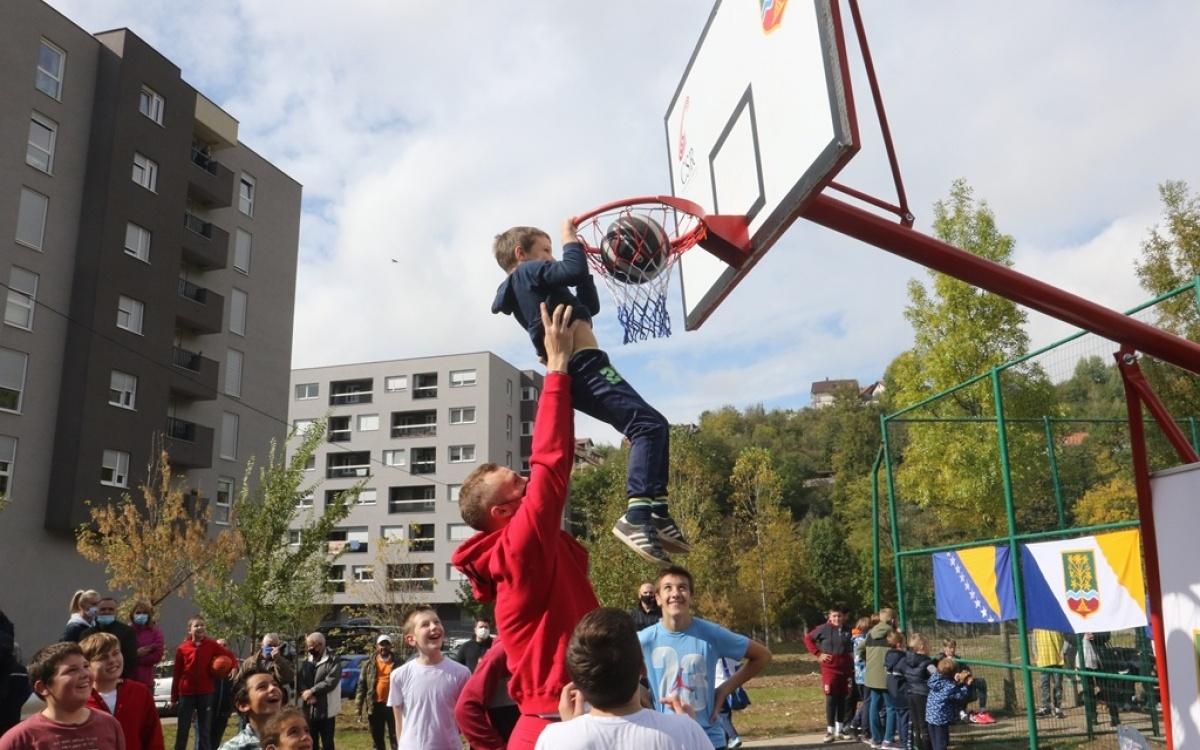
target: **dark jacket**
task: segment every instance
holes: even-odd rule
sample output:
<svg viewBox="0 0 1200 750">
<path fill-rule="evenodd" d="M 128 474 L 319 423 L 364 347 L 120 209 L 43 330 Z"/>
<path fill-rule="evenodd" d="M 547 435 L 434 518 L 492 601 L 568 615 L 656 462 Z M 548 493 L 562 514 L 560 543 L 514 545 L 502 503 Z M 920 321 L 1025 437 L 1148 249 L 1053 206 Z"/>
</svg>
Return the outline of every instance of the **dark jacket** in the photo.
<svg viewBox="0 0 1200 750">
<path fill-rule="evenodd" d="M 82 638 L 84 632 L 92 628 L 93 624 L 85 620 L 79 614 L 74 614 L 68 621 L 59 640 L 65 642 L 71 642 L 78 643 Z"/>
<path fill-rule="evenodd" d="M 454 660 L 464 665 L 472 672 L 474 672 L 478 663 L 493 645 L 494 641 L 494 637 L 490 636 L 481 642 L 474 638 L 461 644 L 456 650 L 453 656 Z"/>
<path fill-rule="evenodd" d="M 337 717 L 340 712 L 340 702 L 341 658 L 327 648 L 319 661 L 313 661 L 311 655 L 300 663 L 298 674 L 298 688 L 301 693 L 306 690 L 311 690 L 316 697 L 316 704 L 303 704 L 306 717 L 310 720 L 318 720 Z"/>
<path fill-rule="evenodd" d="M 361 717 L 365 710 L 371 709 L 375 703 L 375 688 L 379 670 L 376 660 L 379 655 L 378 652 L 367 655 L 360 664 L 360 675 L 355 694 L 356 710 Z M 394 652 L 390 658 L 394 669 L 400 666 Z"/>
<path fill-rule="evenodd" d="M 100 632 L 108 633 L 116 637 L 120 644 L 120 648 L 124 662 L 122 677 L 126 679 L 133 679 L 138 668 L 138 647 L 137 634 L 133 627 L 117 620 L 108 625 L 96 625 L 83 631 L 79 640 L 81 641 L 88 636 Z"/>
<path fill-rule="evenodd" d="M 635 629 L 640 630 L 658 623 L 661 619 L 661 608 L 656 603 L 649 613 L 644 610 L 639 602 L 637 605 L 630 610 L 630 614 L 634 622 Z"/>
<path fill-rule="evenodd" d="M 909 695 L 928 695 L 928 681 L 931 675 L 937 672 L 934 662 L 928 655 L 909 652 L 899 667 L 905 678 Z"/>
<path fill-rule="evenodd" d="M 528 333 L 539 356 L 545 356 L 544 335 L 540 312 L 540 303 L 545 302 L 549 311 L 561 304 L 573 306 L 572 320 L 589 322 L 600 310 L 599 297 L 587 264 L 586 255 L 582 245 L 576 242 L 564 245 L 560 261 L 527 261 L 519 264 L 499 287 L 492 308 L 492 313 L 512 314 Z M 569 287 L 575 287 L 576 293 L 572 293 Z"/>
<path fill-rule="evenodd" d="M 902 649 L 894 648 L 887 651 L 884 658 L 884 665 L 886 673 L 887 689 L 892 698 L 896 700 L 906 700 L 907 686 L 906 678 L 901 666 L 908 654 Z"/>
<path fill-rule="evenodd" d="M 263 657 L 261 649 L 241 662 L 241 670 L 244 672 L 251 669 L 260 669 L 274 675 L 284 694 L 284 703 L 288 702 L 290 696 L 294 693 L 296 673 L 291 661 L 278 650 L 273 653 L 270 659 Z"/>
</svg>

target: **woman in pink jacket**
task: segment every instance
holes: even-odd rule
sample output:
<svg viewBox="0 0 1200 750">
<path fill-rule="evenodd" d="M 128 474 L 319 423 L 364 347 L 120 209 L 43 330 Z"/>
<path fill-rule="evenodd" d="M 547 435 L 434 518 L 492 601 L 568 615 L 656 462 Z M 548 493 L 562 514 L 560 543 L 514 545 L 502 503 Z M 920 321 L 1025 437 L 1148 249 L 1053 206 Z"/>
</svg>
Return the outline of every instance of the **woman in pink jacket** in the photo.
<svg viewBox="0 0 1200 750">
<path fill-rule="evenodd" d="M 136 634 L 138 659 L 134 679 L 146 685 L 153 696 L 154 690 L 155 667 L 162 658 L 164 651 L 164 636 L 154 621 L 152 607 L 143 600 L 137 600 L 131 612 L 131 623 Z"/>
</svg>

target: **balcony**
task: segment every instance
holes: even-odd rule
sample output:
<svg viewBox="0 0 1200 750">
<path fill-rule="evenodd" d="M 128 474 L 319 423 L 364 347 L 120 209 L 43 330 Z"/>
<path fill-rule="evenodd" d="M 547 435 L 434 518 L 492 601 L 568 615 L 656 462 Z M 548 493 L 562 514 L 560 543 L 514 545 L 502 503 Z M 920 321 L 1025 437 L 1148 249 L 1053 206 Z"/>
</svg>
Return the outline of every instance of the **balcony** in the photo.
<svg viewBox="0 0 1200 750">
<path fill-rule="evenodd" d="M 200 203 L 215 208 L 223 208 L 232 206 L 234 183 L 234 175 L 233 171 L 216 161 L 204 150 L 193 146 L 191 152 L 192 167 L 187 174 L 189 196 Z"/>
<path fill-rule="evenodd" d="M 182 247 L 184 259 L 193 265 L 206 270 L 227 268 L 229 249 L 229 234 L 224 230 L 190 213 L 185 213 Z"/>
<path fill-rule="evenodd" d="M 178 299 L 175 316 L 182 326 L 202 334 L 218 333 L 222 330 L 224 297 L 210 290 L 180 278 L 177 285 Z"/>
<path fill-rule="evenodd" d="M 219 366 L 218 362 L 186 349 L 175 347 L 173 351 L 172 360 L 173 365 L 170 377 L 170 388 L 172 392 L 195 400 L 210 400 L 216 398 Z"/>
<path fill-rule="evenodd" d="M 212 464 L 214 429 L 175 417 L 168 417 L 165 434 L 165 447 L 173 465 L 186 468 L 210 468 Z"/>
<path fill-rule="evenodd" d="M 327 456 L 327 478 L 333 479 L 338 478 L 361 478 L 371 476 L 371 459 L 369 451 L 357 451 L 353 452 L 334 452 Z"/>
<path fill-rule="evenodd" d="M 402 412 L 393 412 L 391 416 L 391 438 L 434 437 L 437 432 L 436 411 L 428 411 Z"/>
<path fill-rule="evenodd" d="M 329 404 L 333 406 L 367 404 L 373 402 L 373 379 L 368 378 L 355 380 L 339 381 L 330 382 L 330 391 Z"/>
</svg>

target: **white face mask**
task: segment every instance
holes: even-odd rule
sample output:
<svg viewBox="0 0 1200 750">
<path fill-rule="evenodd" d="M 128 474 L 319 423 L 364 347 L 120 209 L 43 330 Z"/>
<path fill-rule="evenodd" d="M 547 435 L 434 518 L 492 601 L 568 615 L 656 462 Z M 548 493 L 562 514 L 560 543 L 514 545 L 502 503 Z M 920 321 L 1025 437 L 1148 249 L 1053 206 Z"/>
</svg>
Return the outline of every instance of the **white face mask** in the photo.
<svg viewBox="0 0 1200 750">
<path fill-rule="evenodd" d="M 490 635 L 490 629 L 487 627 L 478 627 L 474 630 L 478 640 L 482 640 L 488 638 Z"/>
</svg>

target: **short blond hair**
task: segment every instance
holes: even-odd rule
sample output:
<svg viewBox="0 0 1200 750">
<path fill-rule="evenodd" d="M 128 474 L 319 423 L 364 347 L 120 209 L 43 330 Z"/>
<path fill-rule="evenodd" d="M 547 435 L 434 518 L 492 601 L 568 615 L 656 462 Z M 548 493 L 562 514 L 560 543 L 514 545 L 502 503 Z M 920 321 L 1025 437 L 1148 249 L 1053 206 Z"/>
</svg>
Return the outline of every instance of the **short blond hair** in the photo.
<svg viewBox="0 0 1200 750">
<path fill-rule="evenodd" d="M 504 271 L 510 272 L 518 266 L 517 250 L 527 251 L 534 240 L 543 237 L 549 240 L 549 235 L 539 228 L 526 226 L 515 226 L 497 235 L 494 239 L 493 250 L 496 261 Z"/>
<path fill-rule="evenodd" d="M 468 475 L 460 487 L 458 501 L 460 513 L 464 522 L 477 531 L 489 531 L 487 501 L 491 496 L 490 488 L 486 483 L 487 476 L 500 468 L 499 464 L 492 462 L 488 462 L 479 466 Z"/>
<path fill-rule="evenodd" d="M 881 622 L 894 625 L 896 618 L 896 611 L 892 608 L 886 607 L 880 609 L 878 614 Z"/>
<path fill-rule="evenodd" d="M 919 633 L 914 633 L 909 637 L 908 645 L 910 649 L 917 653 L 927 653 L 928 649 L 928 641 L 926 637 Z"/>
<path fill-rule="evenodd" d="M 120 651 L 120 642 L 116 636 L 106 632 L 96 632 L 84 638 L 80 643 L 80 647 L 84 656 L 89 662 L 97 659 L 115 650 Z"/>
<path fill-rule="evenodd" d="M 406 637 L 414 634 L 416 617 L 423 612 L 431 612 L 436 618 L 437 614 L 435 607 L 427 605 L 417 605 L 408 611 L 404 621 L 402 633 Z"/>
</svg>

